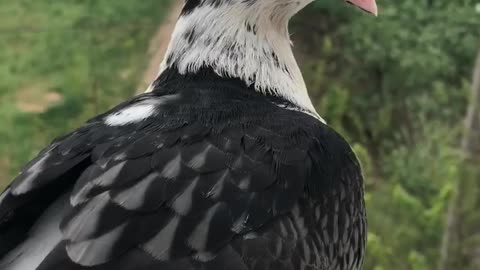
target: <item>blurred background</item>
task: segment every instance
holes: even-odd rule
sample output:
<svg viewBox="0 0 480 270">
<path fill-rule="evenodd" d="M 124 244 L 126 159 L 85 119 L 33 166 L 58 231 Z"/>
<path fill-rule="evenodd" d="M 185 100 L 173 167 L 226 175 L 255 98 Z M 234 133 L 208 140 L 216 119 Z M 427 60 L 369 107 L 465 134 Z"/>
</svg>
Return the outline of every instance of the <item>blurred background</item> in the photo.
<svg viewBox="0 0 480 270">
<path fill-rule="evenodd" d="M 320 0 L 295 17 L 291 27 L 295 50 L 317 110 L 331 125 L 351 142 L 364 167 L 369 223 L 368 253 L 365 270 L 480 270 L 480 0 L 408 0 L 398 1 L 378 0 L 381 15 L 377 18 L 361 13 L 338 0 Z M 4 187 L 25 163 L 54 138 L 78 126 L 89 118 L 142 91 L 155 76 L 181 5 L 182 0 L 62 0 L 0 0 L 0 190 Z"/>
</svg>

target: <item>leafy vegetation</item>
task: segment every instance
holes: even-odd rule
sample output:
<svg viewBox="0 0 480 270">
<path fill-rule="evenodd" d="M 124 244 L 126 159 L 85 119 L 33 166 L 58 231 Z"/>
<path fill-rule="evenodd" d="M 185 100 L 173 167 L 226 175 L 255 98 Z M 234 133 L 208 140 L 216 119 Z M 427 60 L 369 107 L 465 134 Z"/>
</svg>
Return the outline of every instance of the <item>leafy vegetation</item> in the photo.
<svg viewBox="0 0 480 270">
<path fill-rule="evenodd" d="M 374 18 L 340 5 L 335 0 L 321 1 L 301 14 L 294 23 L 297 48 L 310 91 L 315 98 L 318 111 L 334 127 L 350 140 L 363 163 L 367 181 L 367 202 L 369 221 L 369 231 L 368 254 L 365 269 L 382 270 L 437 269 L 440 259 L 440 247 L 444 229 L 446 208 L 458 182 L 465 175 L 459 149 L 471 84 L 471 76 L 476 54 L 480 47 L 480 12 L 476 11 L 477 1 L 430 1 L 426 0 L 380 1 L 380 18 Z M 478 211 L 473 211 L 472 205 L 478 205 L 478 200 L 470 200 L 470 210 L 463 213 L 469 217 L 469 227 L 480 227 Z M 474 182 L 470 181 L 469 198 L 478 198 L 480 194 Z M 468 269 L 469 259 L 465 258 L 450 269 Z M 470 243 L 470 249 L 476 244 Z"/>
</svg>

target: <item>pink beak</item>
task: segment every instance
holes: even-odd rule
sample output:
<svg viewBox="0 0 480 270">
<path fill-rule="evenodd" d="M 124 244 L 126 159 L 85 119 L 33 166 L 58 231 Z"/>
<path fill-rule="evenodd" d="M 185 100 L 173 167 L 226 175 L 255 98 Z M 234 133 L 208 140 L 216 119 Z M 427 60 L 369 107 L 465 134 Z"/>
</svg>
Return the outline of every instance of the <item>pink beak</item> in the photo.
<svg viewBox="0 0 480 270">
<path fill-rule="evenodd" d="M 378 16 L 378 9 L 375 0 L 346 0 L 346 2 L 347 2 L 358 7 L 363 10 L 372 14 L 376 16 Z"/>
</svg>

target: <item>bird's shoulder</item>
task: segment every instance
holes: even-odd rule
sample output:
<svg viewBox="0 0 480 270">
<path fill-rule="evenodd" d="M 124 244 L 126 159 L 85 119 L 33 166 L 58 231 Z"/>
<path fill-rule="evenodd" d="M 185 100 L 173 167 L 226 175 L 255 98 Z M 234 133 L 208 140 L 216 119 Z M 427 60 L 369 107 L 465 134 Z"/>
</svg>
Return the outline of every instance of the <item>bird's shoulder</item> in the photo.
<svg viewBox="0 0 480 270">
<path fill-rule="evenodd" d="M 61 224 L 63 240 L 55 250 L 65 252 L 73 263 L 92 266 L 111 262 L 133 248 L 161 262 L 186 257 L 207 260 L 237 236 L 254 231 L 290 210 L 304 189 L 308 173 L 305 163 L 308 153 L 310 133 L 304 124 L 314 120 L 264 99 L 256 99 L 240 94 L 228 94 L 222 99 L 218 92 L 201 89 L 197 93 L 188 95 L 181 92 L 157 92 L 140 95 L 87 122 L 84 126 L 56 140 L 27 165 L 0 197 L 0 235 L 9 232 L 20 222 L 34 223 L 37 215 L 63 193 L 70 193 Z M 13 247 L 20 239 L 9 239 Z"/>
</svg>

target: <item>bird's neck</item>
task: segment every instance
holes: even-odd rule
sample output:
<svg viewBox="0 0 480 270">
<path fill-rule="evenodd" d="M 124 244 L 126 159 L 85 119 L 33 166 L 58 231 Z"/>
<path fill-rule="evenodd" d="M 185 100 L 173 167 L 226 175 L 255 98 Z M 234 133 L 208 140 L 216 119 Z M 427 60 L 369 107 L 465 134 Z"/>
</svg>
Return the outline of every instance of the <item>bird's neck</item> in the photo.
<svg viewBox="0 0 480 270">
<path fill-rule="evenodd" d="M 301 109 L 317 115 L 308 94 L 301 72 L 293 54 L 287 28 L 289 16 L 288 14 L 280 14 L 276 17 L 265 14 L 251 14 L 251 10 L 246 13 L 234 5 L 220 8 L 210 5 L 206 5 L 187 12 L 183 12 L 176 25 L 164 60 L 161 66 L 160 74 L 167 69 L 177 69 L 180 74 L 196 73 L 201 69 L 207 67 L 213 69 L 218 75 L 242 80 L 259 92 L 281 97 L 293 103 Z"/>
</svg>

